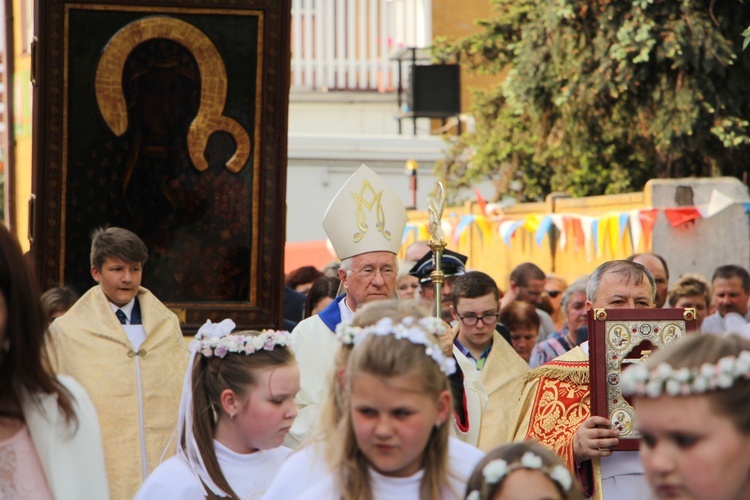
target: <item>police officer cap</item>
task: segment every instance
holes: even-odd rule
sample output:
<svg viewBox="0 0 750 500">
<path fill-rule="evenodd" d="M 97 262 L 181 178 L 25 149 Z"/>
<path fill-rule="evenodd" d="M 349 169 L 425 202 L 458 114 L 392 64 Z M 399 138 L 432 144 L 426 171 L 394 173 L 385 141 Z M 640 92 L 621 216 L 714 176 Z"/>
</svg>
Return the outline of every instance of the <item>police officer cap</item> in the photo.
<svg viewBox="0 0 750 500">
<path fill-rule="evenodd" d="M 442 254 L 442 270 L 445 278 L 460 276 L 465 274 L 465 267 L 468 257 L 459 253 L 445 249 Z M 428 251 L 411 269 L 409 272 L 410 275 L 417 277 L 420 283 L 431 283 L 431 274 L 434 269 L 433 264 L 433 251 Z"/>
</svg>

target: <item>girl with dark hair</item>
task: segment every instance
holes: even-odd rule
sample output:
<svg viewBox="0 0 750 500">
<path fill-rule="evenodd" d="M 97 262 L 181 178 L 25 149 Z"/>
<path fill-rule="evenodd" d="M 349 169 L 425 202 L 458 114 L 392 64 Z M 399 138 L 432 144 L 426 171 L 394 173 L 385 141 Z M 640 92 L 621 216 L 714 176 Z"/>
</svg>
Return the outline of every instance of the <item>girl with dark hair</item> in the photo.
<svg viewBox="0 0 750 500">
<path fill-rule="evenodd" d="M 285 279 L 285 286 L 291 288 L 300 293 L 307 295 L 315 281 L 324 275 L 323 273 L 313 266 L 303 266 L 290 272 Z"/>
<path fill-rule="evenodd" d="M 290 333 L 283 331 L 250 331 L 231 333 L 236 325 L 228 319 L 216 324 L 206 321 L 191 344 L 191 364 L 185 376 L 177 429 L 180 440 L 177 446 L 177 454 L 162 464 L 150 475 L 136 495 L 136 499 L 233 498 L 254 498 L 264 493 L 282 463 L 291 451 L 281 445 L 296 416 L 294 397 L 299 389 L 299 370 L 289 345 Z"/>
<path fill-rule="evenodd" d="M 70 499 L 87 498 L 109 498 L 98 420 L 92 402 L 81 386 L 72 378 L 61 376 L 56 378 L 51 372 L 44 347 L 47 321 L 41 307 L 39 290 L 23 258 L 19 244 L 5 227 L 0 226 L 0 498 Z"/>
</svg>

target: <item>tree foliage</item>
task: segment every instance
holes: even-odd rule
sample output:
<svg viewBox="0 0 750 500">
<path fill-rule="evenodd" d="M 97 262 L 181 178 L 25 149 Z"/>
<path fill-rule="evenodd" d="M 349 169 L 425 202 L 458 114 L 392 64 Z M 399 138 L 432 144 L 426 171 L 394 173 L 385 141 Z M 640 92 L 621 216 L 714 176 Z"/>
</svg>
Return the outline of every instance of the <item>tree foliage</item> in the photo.
<svg viewBox="0 0 750 500">
<path fill-rule="evenodd" d="M 437 39 L 434 56 L 444 59 L 458 58 L 462 65 L 480 73 L 506 74 L 502 84 L 492 88 L 475 89 L 471 112 L 476 120 L 476 129 L 453 138 L 449 154 L 438 166 L 439 174 L 450 188 L 469 186 L 484 178 L 495 179 L 500 195 L 511 195 L 520 200 L 541 199 L 551 191 L 563 191 L 577 197 L 640 190 L 649 178 L 722 175 L 741 176 L 750 166 L 750 51 L 742 52 L 743 33 L 750 22 L 750 6 L 742 0 L 713 1 L 683 0 L 492 0 L 496 16 L 478 22 L 478 33 L 458 41 Z"/>
</svg>

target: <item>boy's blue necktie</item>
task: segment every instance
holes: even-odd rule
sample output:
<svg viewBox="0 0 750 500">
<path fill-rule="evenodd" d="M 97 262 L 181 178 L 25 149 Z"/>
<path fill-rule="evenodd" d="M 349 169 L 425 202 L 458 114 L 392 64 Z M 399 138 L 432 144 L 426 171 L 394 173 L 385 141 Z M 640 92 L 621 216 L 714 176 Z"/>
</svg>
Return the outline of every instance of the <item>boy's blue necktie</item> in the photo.
<svg viewBox="0 0 750 500">
<path fill-rule="evenodd" d="M 119 320 L 121 324 L 125 325 L 126 323 L 127 325 L 127 317 L 125 313 L 120 309 L 118 309 L 115 313 Z"/>
</svg>

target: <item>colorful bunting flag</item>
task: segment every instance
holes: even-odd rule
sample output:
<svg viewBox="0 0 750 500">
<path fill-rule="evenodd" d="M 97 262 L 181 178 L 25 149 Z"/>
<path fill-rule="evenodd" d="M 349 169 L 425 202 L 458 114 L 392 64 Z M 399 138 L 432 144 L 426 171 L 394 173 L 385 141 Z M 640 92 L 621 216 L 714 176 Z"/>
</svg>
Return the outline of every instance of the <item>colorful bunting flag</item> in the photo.
<svg viewBox="0 0 750 500">
<path fill-rule="evenodd" d="M 488 242 L 491 235 L 491 225 L 487 218 L 483 215 L 476 215 L 474 222 L 478 228 L 483 242 Z"/>
<path fill-rule="evenodd" d="M 561 214 L 552 214 L 551 217 L 553 223 L 557 229 L 559 233 L 558 244 L 561 249 L 565 249 L 567 242 L 567 236 L 565 216 Z"/>
<path fill-rule="evenodd" d="M 588 216 L 580 216 L 581 228 L 583 233 L 584 241 L 584 246 L 588 260 L 591 260 L 592 236 L 595 218 Z"/>
<path fill-rule="evenodd" d="M 734 199 L 733 199 L 717 190 L 718 189 L 713 189 L 711 195 L 710 200 L 705 213 L 701 212 L 701 215 L 705 218 L 712 217 L 735 203 Z"/>
<path fill-rule="evenodd" d="M 666 217 L 671 226 L 675 227 L 701 217 L 700 212 L 694 207 L 675 207 L 673 208 L 665 208 L 664 211 Z"/>
<path fill-rule="evenodd" d="M 620 215 L 622 214 L 615 212 L 611 212 L 606 215 L 608 222 L 608 229 L 610 248 L 613 256 L 615 256 L 618 244 L 622 239 L 622 234 L 619 227 Z"/>
<path fill-rule="evenodd" d="M 658 209 L 643 209 L 639 211 L 639 218 L 641 223 L 643 240 L 646 250 L 650 252 L 651 246 L 650 240 L 653 230 L 658 214 Z"/>
<path fill-rule="evenodd" d="M 544 236 L 548 234 L 552 223 L 552 217 L 548 215 L 543 218 L 538 227 L 535 234 L 537 246 L 541 247 L 544 237 Z"/>
<path fill-rule="evenodd" d="M 518 228 L 523 224 L 523 221 L 515 220 L 506 220 L 501 223 L 498 228 L 498 232 L 507 246 L 510 246 L 510 241 L 513 236 Z"/>
<path fill-rule="evenodd" d="M 456 228 L 453 236 L 453 240 L 454 244 L 457 244 L 462 234 L 466 229 L 468 227 L 473 223 L 474 219 L 474 215 L 462 215 Z"/>
<path fill-rule="evenodd" d="M 485 215 L 487 214 L 487 202 L 482 196 L 478 189 L 475 186 L 474 190 L 476 201 L 480 209 L 482 214 Z"/>
<path fill-rule="evenodd" d="M 577 217 L 571 217 L 570 220 L 573 235 L 574 245 L 575 250 L 581 250 L 585 245 L 585 235 L 583 230 L 582 223 L 581 219 Z"/>
</svg>

